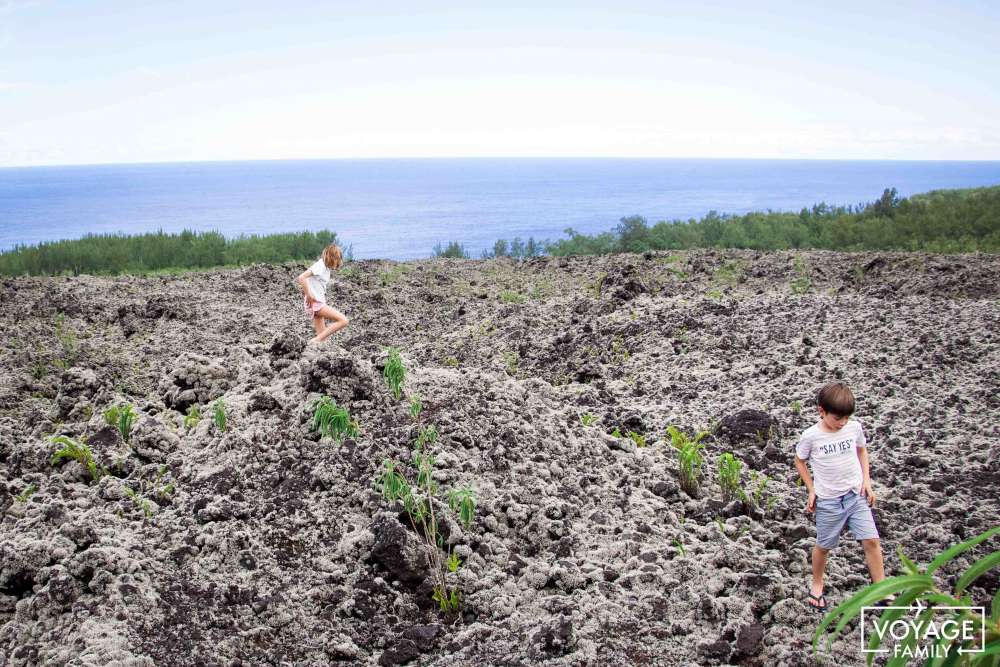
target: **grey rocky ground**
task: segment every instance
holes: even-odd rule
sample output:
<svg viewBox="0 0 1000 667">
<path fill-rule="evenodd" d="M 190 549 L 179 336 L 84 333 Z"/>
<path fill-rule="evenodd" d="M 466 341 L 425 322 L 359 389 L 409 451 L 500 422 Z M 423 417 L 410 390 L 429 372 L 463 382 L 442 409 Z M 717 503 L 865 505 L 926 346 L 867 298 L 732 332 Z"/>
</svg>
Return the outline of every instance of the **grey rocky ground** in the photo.
<svg viewBox="0 0 1000 667">
<path fill-rule="evenodd" d="M 695 251 L 606 257 L 351 263 L 335 280 L 328 299 L 351 317 L 351 326 L 318 350 L 303 347 L 310 330 L 292 281 L 301 266 L 266 266 L 164 277 L 6 279 L 0 292 L 0 665 L 322 665 L 331 663 L 477 665 L 813 665 L 809 646 L 818 618 L 804 602 L 813 532 L 791 462 L 796 434 L 814 422 L 813 391 L 825 380 L 842 377 L 854 387 L 870 444 L 879 523 L 890 572 L 897 568 L 896 548 L 925 563 L 945 547 L 997 524 L 1000 513 L 1000 257 Z M 479 512 L 469 531 L 450 524 L 465 602 L 461 616 L 443 617 L 433 606 L 411 533 L 372 488 L 385 457 L 407 460 L 419 427 L 434 423 L 442 435 L 436 447 L 441 484 L 474 486 Z M 762 515 L 723 501 L 714 474 L 717 457 L 727 450 L 770 479 Z M 668 425 L 690 432 L 708 427 L 706 475 L 695 498 L 679 488 Z M 309 405 L 325 393 L 350 410 L 362 433 L 340 445 L 311 431 Z M 830 563 L 827 593 L 833 603 L 844 599 L 867 582 L 861 549 L 847 538 Z M 394 401 L 380 375 L 389 345 L 400 349 L 408 371 L 404 393 L 424 397 L 421 424 L 413 424 L 406 400 Z M 50 463 L 58 433 L 86 442 L 107 474 L 96 483 L 78 462 Z M 104 423 L 103 410 L 128 401 L 138 413 L 129 444 Z M 833 665 L 863 664 L 854 632 L 834 645 Z M 941 583 L 993 548 L 984 544 L 943 572 Z M 227 430 L 213 425 L 208 404 L 222 397 L 228 408 Z M 991 573 L 972 590 L 986 604 L 999 582 Z M 182 418 L 190 405 L 200 405 L 203 419 L 189 428 Z M 645 447 L 611 434 L 615 428 L 644 435 Z"/>
</svg>

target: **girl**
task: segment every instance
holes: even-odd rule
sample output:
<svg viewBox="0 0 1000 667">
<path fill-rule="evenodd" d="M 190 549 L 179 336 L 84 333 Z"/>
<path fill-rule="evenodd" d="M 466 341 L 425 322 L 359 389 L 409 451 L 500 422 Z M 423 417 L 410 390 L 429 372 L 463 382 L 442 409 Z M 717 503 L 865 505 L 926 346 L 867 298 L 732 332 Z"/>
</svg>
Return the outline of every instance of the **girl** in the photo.
<svg viewBox="0 0 1000 667">
<path fill-rule="evenodd" d="M 320 259 L 295 279 L 304 294 L 304 308 L 311 318 L 316 335 L 309 343 L 319 343 L 348 325 L 349 321 L 345 315 L 326 304 L 326 290 L 331 274 L 331 269 L 335 270 L 340 268 L 343 262 L 341 248 L 333 243 L 325 248 Z M 326 325 L 326 320 L 331 320 L 330 324 Z"/>
</svg>

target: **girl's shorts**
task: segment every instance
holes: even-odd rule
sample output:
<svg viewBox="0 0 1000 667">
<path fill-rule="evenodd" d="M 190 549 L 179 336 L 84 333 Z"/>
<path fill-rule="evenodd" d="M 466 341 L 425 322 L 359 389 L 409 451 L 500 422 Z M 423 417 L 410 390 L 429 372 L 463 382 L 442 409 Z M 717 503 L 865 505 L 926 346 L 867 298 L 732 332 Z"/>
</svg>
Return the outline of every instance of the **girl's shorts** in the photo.
<svg viewBox="0 0 1000 667">
<path fill-rule="evenodd" d="M 837 546 L 841 532 L 847 527 L 857 540 L 879 538 L 873 515 L 866 498 L 853 491 L 851 491 L 841 496 L 832 498 L 816 498 L 816 516 L 817 544 L 824 549 L 832 549 Z"/>
<path fill-rule="evenodd" d="M 310 306 L 308 299 L 304 295 L 303 300 L 305 312 L 311 317 L 316 317 L 316 315 L 326 304 L 323 302 L 314 300 Z"/>
</svg>

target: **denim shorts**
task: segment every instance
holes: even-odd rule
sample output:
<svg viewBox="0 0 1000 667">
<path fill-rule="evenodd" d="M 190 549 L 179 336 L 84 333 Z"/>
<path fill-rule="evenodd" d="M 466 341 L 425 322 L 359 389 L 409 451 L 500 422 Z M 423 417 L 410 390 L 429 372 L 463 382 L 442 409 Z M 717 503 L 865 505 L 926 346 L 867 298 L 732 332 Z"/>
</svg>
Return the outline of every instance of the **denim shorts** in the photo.
<svg viewBox="0 0 1000 667">
<path fill-rule="evenodd" d="M 830 498 L 816 498 L 816 514 L 817 545 L 824 549 L 833 549 L 838 545 L 840 536 L 846 526 L 857 540 L 879 538 L 873 515 L 866 498 L 853 491 L 850 491 L 842 496 Z"/>
</svg>

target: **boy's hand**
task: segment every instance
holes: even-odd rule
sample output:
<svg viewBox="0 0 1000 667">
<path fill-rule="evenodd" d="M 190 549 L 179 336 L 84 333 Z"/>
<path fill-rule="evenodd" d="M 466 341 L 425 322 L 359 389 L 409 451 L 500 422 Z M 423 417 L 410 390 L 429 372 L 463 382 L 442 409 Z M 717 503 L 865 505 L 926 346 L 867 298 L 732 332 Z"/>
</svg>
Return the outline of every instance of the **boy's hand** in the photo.
<svg viewBox="0 0 1000 667">
<path fill-rule="evenodd" d="M 870 480 L 863 481 L 861 495 L 866 497 L 870 506 L 874 506 L 876 499 Z"/>
<path fill-rule="evenodd" d="M 816 496 L 814 491 L 810 491 L 808 497 L 807 505 L 806 509 L 808 513 L 814 513 L 815 509 Z"/>
</svg>

